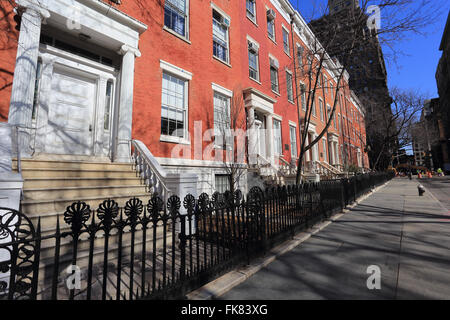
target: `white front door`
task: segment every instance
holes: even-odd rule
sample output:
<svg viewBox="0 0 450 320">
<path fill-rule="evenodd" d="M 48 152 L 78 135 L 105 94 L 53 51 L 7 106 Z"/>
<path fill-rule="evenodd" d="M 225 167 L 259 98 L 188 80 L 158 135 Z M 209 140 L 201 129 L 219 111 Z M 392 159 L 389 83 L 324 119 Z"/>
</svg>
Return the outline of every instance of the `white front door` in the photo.
<svg viewBox="0 0 450 320">
<path fill-rule="evenodd" d="M 97 85 L 95 79 L 91 79 L 74 72 L 55 69 L 53 74 L 51 88 L 51 94 L 48 117 L 46 152 L 50 153 L 84 155 L 91 155 L 93 151 L 93 137 L 94 125 L 93 121 L 96 98 L 96 93 Z"/>
</svg>

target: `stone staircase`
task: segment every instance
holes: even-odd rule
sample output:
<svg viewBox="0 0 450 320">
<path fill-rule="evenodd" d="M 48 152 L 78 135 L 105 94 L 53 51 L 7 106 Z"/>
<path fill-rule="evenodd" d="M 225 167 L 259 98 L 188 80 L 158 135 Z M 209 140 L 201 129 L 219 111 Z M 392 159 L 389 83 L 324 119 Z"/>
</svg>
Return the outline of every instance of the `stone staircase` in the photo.
<svg viewBox="0 0 450 320">
<path fill-rule="evenodd" d="M 67 207 L 78 200 L 86 202 L 94 210 L 98 208 L 100 203 L 109 198 L 114 199 L 122 207 L 131 197 L 138 197 L 146 205 L 151 196 L 150 188 L 145 185 L 131 163 L 90 162 L 86 161 L 21 159 L 21 171 L 24 181 L 23 196 L 21 201 L 20 210 L 29 217 L 35 227 L 40 219 L 43 240 L 41 244 L 40 258 L 39 287 L 42 293 L 48 285 L 52 273 L 55 250 L 55 238 L 50 236 L 56 233 L 57 221 L 59 222 L 61 232 L 70 231 L 70 227 L 64 221 L 64 213 Z M 72 253 L 71 237 L 61 238 L 60 255 L 60 266 L 59 273 L 61 277 L 65 272 L 65 268 L 70 264 Z M 78 254 L 77 265 L 84 270 L 88 264 L 89 250 L 89 241 L 80 241 L 78 247 Z M 94 265 L 101 265 L 103 261 L 103 238 L 100 232 L 94 242 L 93 261 Z M 117 236 L 112 235 L 110 241 L 108 261 L 114 264 L 118 251 L 118 245 Z M 130 234 L 124 233 L 122 243 L 122 253 L 125 262 L 131 247 Z M 157 229 L 157 248 L 161 247 L 163 237 L 162 228 Z M 142 239 L 142 232 L 137 232 L 135 239 L 135 247 L 141 247 Z M 17 160 L 13 164 L 13 168 L 17 171 Z"/>
<path fill-rule="evenodd" d="M 24 180 L 23 197 L 21 203 L 21 211 L 29 217 L 35 226 L 39 216 L 41 220 L 41 227 L 44 234 L 54 232 L 58 215 L 61 228 L 67 226 L 63 220 L 63 213 L 69 205 L 78 200 L 86 202 L 92 209 L 96 209 L 100 203 L 109 198 L 114 199 L 121 206 L 132 197 L 139 197 L 145 204 L 151 195 L 137 174 L 131 163 L 114 163 L 102 162 L 41 160 L 21 159 L 21 165 L 22 175 Z M 12 165 L 17 169 L 17 162 Z"/>
</svg>

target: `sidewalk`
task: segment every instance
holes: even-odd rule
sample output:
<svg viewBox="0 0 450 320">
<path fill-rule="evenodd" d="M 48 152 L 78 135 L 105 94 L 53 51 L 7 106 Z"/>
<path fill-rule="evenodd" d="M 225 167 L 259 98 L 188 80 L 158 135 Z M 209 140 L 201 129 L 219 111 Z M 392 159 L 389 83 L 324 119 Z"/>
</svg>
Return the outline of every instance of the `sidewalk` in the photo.
<svg viewBox="0 0 450 320">
<path fill-rule="evenodd" d="M 399 178 L 393 180 L 345 214 L 339 216 L 319 232 L 313 234 L 305 241 L 301 241 L 302 234 L 290 244 L 284 244 L 284 249 L 276 258 L 261 260 L 246 269 L 234 271 L 189 295 L 191 299 L 211 298 L 211 294 L 221 299 L 450 299 L 450 213 L 427 191 L 423 197 L 418 196 L 417 188 L 418 182 L 413 180 Z M 381 290 L 368 290 L 366 283 L 368 276 L 367 267 L 371 265 L 378 265 L 381 270 Z M 242 275 L 247 273 L 248 280 L 242 282 Z"/>
</svg>

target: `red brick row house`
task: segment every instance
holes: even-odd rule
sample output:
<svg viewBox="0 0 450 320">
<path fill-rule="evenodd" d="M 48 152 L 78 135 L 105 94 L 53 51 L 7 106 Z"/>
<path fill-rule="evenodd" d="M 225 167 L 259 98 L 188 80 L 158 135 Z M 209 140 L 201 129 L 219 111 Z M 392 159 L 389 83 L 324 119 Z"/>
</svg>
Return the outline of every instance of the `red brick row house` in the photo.
<svg viewBox="0 0 450 320">
<path fill-rule="evenodd" d="M 243 170 L 252 169 L 239 177 L 236 185 L 244 191 L 280 174 L 282 169 L 292 170 L 300 150 L 303 110 L 298 115 L 297 100 L 301 109 L 304 98 L 300 88 L 309 85 L 297 77 L 294 69 L 301 52 L 308 49 L 308 41 L 314 36 L 301 16 L 287 0 L 206 1 L 194 0 L 137 0 L 133 1 L 67 0 L 15 0 L 15 8 L 5 5 L 9 23 L 3 22 L 9 36 L 2 36 L 1 69 L 12 71 L 3 74 L 0 95 L 0 112 L 4 130 L 14 143 L 9 143 L 10 154 L 4 157 L 5 171 L 19 171 L 25 179 L 23 206 L 38 206 L 47 201 L 42 210 L 55 214 L 63 209 L 67 199 L 88 199 L 94 201 L 106 196 L 124 197 L 131 194 L 146 194 L 130 176 L 128 186 L 117 172 L 126 170 L 120 165 L 138 162 L 137 170 L 161 192 L 183 193 L 181 186 L 185 183 L 196 193 L 222 191 L 230 187 L 229 171 L 215 154 L 226 149 L 213 138 L 214 134 L 235 120 L 247 134 L 241 159 Z M 341 173 L 351 164 L 363 169 L 368 169 L 365 141 L 364 109 L 353 92 L 345 88 L 341 94 L 332 124 L 322 139 L 305 156 L 304 177 Z M 308 141 L 312 141 L 323 129 L 333 102 L 337 76 L 333 70 L 334 61 L 325 69 L 321 78 L 325 89 L 317 93 L 311 124 L 308 128 Z M 20 32 L 14 30 L 14 16 L 20 17 Z M 44 190 L 52 191 L 41 199 L 34 193 Z M 7 159 L 18 157 L 15 150 L 19 151 L 22 164 Z M 285 173 L 283 183 L 293 182 L 292 177 Z M 90 177 L 86 171 L 104 174 Z M 231 116 L 233 104 L 239 112 Z M 36 176 L 36 169 L 42 170 L 41 176 Z M 348 73 L 343 81 L 348 83 Z"/>
</svg>

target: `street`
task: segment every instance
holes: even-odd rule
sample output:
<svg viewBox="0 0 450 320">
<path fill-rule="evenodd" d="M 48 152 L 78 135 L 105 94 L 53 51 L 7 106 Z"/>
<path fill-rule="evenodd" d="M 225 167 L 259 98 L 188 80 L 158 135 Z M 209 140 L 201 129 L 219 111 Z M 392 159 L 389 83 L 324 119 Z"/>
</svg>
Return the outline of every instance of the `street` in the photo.
<svg viewBox="0 0 450 320">
<path fill-rule="evenodd" d="M 427 192 L 422 197 L 418 197 L 417 186 L 419 181 L 406 178 L 396 178 L 324 229 L 291 251 L 285 254 L 242 283 L 223 295 L 218 299 L 450 299 L 450 217 L 447 210 Z M 380 268 L 381 289 L 368 289 L 367 280 L 373 273 L 373 266 Z M 425 186 L 433 190 L 435 185 L 449 183 L 450 179 L 445 182 L 435 181 L 427 182 Z M 443 192 L 435 194 L 436 198 L 442 199 L 449 196 Z"/>
</svg>

